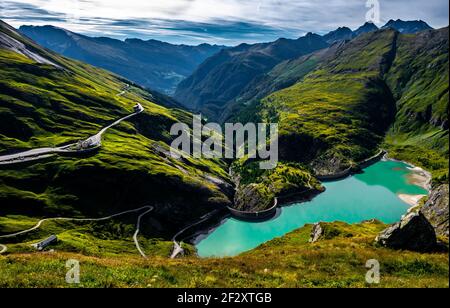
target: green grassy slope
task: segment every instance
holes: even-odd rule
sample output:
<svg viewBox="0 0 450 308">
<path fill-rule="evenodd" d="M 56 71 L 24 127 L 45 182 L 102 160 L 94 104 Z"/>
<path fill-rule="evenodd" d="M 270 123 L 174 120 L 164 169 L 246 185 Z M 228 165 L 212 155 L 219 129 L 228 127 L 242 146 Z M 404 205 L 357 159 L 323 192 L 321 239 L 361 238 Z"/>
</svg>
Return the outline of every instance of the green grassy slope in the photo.
<svg viewBox="0 0 450 308">
<path fill-rule="evenodd" d="M 328 174 L 348 168 L 358 161 L 370 156 L 381 146 L 387 147 L 393 156 L 416 163 L 432 171 L 437 181 L 447 181 L 448 177 L 448 98 L 448 28 L 426 31 L 411 35 L 399 34 L 393 30 L 382 30 L 362 35 L 349 42 L 333 46 L 326 50 L 281 64 L 254 85 L 251 89 L 264 89 L 258 97 L 250 88 L 247 96 L 241 96 L 245 106 L 237 118 L 246 120 L 251 119 L 281 123 L 280 155 L 283 160 L 306 163 L 313 167 L 315 174 Z M 273 90 L 290 84 L 294 84 L 278 91 Z"/>
<path fill-rule="evenodd" d="M 259 105 L 260 100 L 269 95 L 275 92 L 291 86 L 302 81 L 307 74 L 316 69 L 318 65 L 331 57 L 335 56 L 336 50 L 342 46 L 346 42 L 339 42 L 329 47 L 301 57 L 296 59 L 288 60 L 281 63 L 276 66 L 269 72 L 253 80 L 241 93 L 222 115 L 222 121 L 226 122 L 228 120 L 246 122 L 259 120 L 258 115 L 254 111 Z"/>
<path fill-rule="evenodd" d="M 311 163 L 317 174 L 328 174 L 348 168 L 355 162 L 367 157 L 375 152 L 394 116 L 395 104 L 388 88 L 383 80 L 383 76 L 390 64 L 397 34 L 393 31 L 379 31 L 360 36 L 337 49 L 334 55 L 321 63 L 300 82 L 290 87 L 274 93 L 263 99 L 260 114 L 265 121 L 280 122 L 280 156 L 285 160 Z"/>
<path fill-rule="evenodd" d="M 133 240 L 133 236 L 136 230 L 135 225 L 139 214 L 145 212 L 145 209 L 137 213 L 129 213 L 110 220 L 95 222 L 47 221 L 42 224 L 40 228 L 31 232 L 11 238 L 1 239 L 1 243 L 7 246 L 9 254 L 31 253 L 36 251 L 31 245 L 47 237 L 51 234 L 55 234 L 58 238 L 58 242 L 47 249 L 48 252 L 51 249 L 58 251 L 77 253 L 87 256 L 104 258 L 109 257 L 117 257 L 125 255 L 130 256 L 140 256 Z M 148 257 L 156 256 L 165 257 L 169 256 L 173 247 L 173 243 L 162 238 L 155 237 L 152 233 L 152 229 L 148 222 L 142 225 L 138 240 L 141 247 Z M 37 219 L 25 216 L 9 215 L 5 217 L 0 217 L 0 233 L 11 233 L 27 229 L 33 226 L 37 223 Z M 188 255 L 193 254 L 193 248 L 188 245 L 184 245 L 185 253 Z M 147 217 L 152 219 L 150 212 Z"/>
<path fill-rule="evenodd" d="M 295 58 L 329 46 L 319 35 L 310 33 L 296 40 L 280 39 L 274 42 L 249 45 L 242 44 L 233 48 L 226 49 L 209 58 L 203 63 L 198 68 L 191 76 L 180 83 L 174 97 L 178 99 L 189 109 L 201 112 L 204 116 L 214 120 L 219 120 L 222 112 L 254 79 L 268 72 L 276 65 L 286 60 Z"/>
<path fill-rule="evenodd" d="M 297 201 L 303 198 L 309 198 L 324 190 L 319 181 L 312 176 L 310 170 L 305 166 L 297 163 L 281 162 L 277 164 L 276 168 L 268 170 L 261 170 L 259 167 L 259 162 L 242 160 L 234 163 L 232 167 L 238 185 L 234 200 L 234 208 L 244 211 L 259 211 L 268 209 L 274 206 L 275 197 L 277 197 L 280 204 L 283 202 L 292 198 Z"/>
<path fill-rule="evenodd" d="M 276 66 L 268 73 L 257 77 L 248 85 L 234 101 L 229 103 L 225 110 L 222 112 L 220 122 L 259 122 L 260 119 L 257 113 L 255 115 L 255 108 L 258 108 L 260 100 L 265 97 L 274 92 L 293 85 L 301 80 L 311 71 L 316 68 L 321 59 L 329 49 L 326 49 L 292 60 L 285 61 Z"/>
<path fill-rule="evenodd" d="M 98 257 L 67 253 L 19 254 L 0 256 L 0 287 L 165 287 L 253 287 L 257 288 L 272 287 L 406 287 L 448 287 L 448 253 L 421 254 L 403 251 L 395 251 L 373 245 L 375 235 L 386 226 L 376 222 L 368 222 L 356 225 L 348 225 L 341 223 L 325 224 L 325 238 L 314 244 L 307 243 L 312 226 L 306 226 L 281 238 L 272 240 L 252 251 L 233 258 L 217 259 L 201 259 L 190 257 L 174 260 L 155 256 L 147 260 L 128 255 L 118 256 Z M 66 268 L 65 264 L 68 259 L 80 260 L 81 272 L 80 285 L 69 285 L 65 283 Z M 365 277 L 367 272 L 366 263 L 370 258 L 380 261 L 380 284 L 366 284 Z"/>
<path fill-rule="evenodd" d="M 123 96 L 117 96 L 130 83 L 110 73 L 79 62 L 63 58 L 43 49 L 20 35 L 4 23 L 0 25 L 0 34 L 6 37 L 13 38 L 25 45 L 27 49 L 55 64 L 40 64 L 26 56 L 5 48 L 0 48 L 0 154 L 6 154 L 36 147 L 56 146 L 84 139 L 98 132 L 100 128 L 119 118 L 129 114 L 136 103 L 141 103 L 146 111 L 110 130 L 104 135 L 103 146 L 98 152 L 80 157 L 55 157 L 33 164 L 2 166 L 0 170 L 0 215 L 52 216 L 59 215 L 99 216 L 142 206 L 146 204 L 155 205 L 154 220 L 150 224 L 154 234 L 169 237 L 182 226 L 216 208 L 230 204 L 222 186 L 213 183 L 209 177 L 227 180 L 226 163 L 219 161 L 186 159 L 176 160 L 168 154 L 171 137 L 169 133 L 172 123 L 192 121 L 190 114 L 180 110 L 171 108 L 172 102 L 161 95 L 145 91 L 132 85 Z"/>
<path fill-rule="evenodd" d="M 448 27 L 437 31 L 428 31 L 413 35 L 401 35 L 397 43 L 397 51 L 395 60 L 387 78 L 388 83 L 394 94 L 398 109 L 396 120 L 387 137 L 387 143 L 394 155 L 400 158 L 411 161 L 424 166 L 434 173 L 436 181 L 448 181 L 448 158 L 449 146 L 448 123 L 448 106 L 449 102 L 448 89 L 449 78 L 448 61 L 449 42 L 448 37 Z"/>
<path fill-rule="evenodd" d="M 448 28 L 428 31 L 412 35 L 403 35 L 393 30 L 383 30 L 364 34 L 348 42 L 344 42 L 306 56 L 280 64 L 262 78 L 256 80 L 242 95 L 239 102 L 230 109 L 233 118 L 242 121 L 260 121 L 280 124 L 280 158 L 286 168 L 291 168 L 289 162 L 300 163 L 301 173 L 321 175 L 334 174 L 352 167 L 358 162 L 376 153 L 381 146 L 388 149 L 391 157 L 406 160 L 424 167 L 433 173 L 435 182 L 448 182 Z M 252 180 L 244 182 L 237 196 L 245 200 L 255 198 L 270 206 L 275 193 L 271 187 L 263 184 L 265 178 L 269 178 L 267 174 L 259 172 L 257 176 L 251 176 Z M 252 164 L 244 163 L 236 169 L 244 178 L 256 174 Z M 301 187 L 312 187 L 305 181 Z M 284 180 L 286 188 L 289 181 Z"/>
</svg>

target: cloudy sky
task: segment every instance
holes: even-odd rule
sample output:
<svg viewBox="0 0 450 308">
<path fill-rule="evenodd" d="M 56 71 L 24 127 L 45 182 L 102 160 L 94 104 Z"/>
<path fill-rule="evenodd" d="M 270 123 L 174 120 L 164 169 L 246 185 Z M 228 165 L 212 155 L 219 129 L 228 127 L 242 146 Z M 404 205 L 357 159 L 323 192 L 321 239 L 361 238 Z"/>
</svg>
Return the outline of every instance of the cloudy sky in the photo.
<svg viewBox="0 0 450 308">
<path fill-rule="evenodd" d="M 0 18 L 16 27 L 23 25 L 54 25 L 91 36 L 107 36 L 123 39 L 129 37 L 148 39 L 157 39 L 174 43 L 198 44 L 204 42 L 233 45 L 243 42 L 253 42 L 270 41 L 280 37 L 294 38 L 310 32 L 322 34 L 341 26 L 356 28 L 365 22 L 367 13 L 371 9 L 366 6 L 378 2 L 380 9 L 379 26 L 391 19 L 416 20 L 421 18 L 436 28 L 447 26 L 449 22 L 448 10 L 449 0 L 282 0 L 127 0 L 0 0 Z"/>
</svg>

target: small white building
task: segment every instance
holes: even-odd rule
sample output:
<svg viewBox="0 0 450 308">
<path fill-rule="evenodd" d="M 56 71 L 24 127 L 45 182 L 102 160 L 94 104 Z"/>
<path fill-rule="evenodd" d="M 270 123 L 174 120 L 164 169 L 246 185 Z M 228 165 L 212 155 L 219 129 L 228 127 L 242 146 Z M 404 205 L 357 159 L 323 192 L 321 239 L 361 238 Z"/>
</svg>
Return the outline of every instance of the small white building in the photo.
<svg viewBox="0 0 450 308">
<path fill-rule="evenodd" d="M 32 245 L 35 248 L 40 251 L 44 250 L 44 249 L 52 244 L 57 242 L 58 240 L 58 239 L 56 235 L 53 235 L 48 238 L 42 241 Z"/>
<path fill-rule="evenodd" d="M 143 106 L 139 103 L 138 103 L 134 106 L 134 110 L 136 113 L 141 112 L 144 110 Z"/>
</svg>

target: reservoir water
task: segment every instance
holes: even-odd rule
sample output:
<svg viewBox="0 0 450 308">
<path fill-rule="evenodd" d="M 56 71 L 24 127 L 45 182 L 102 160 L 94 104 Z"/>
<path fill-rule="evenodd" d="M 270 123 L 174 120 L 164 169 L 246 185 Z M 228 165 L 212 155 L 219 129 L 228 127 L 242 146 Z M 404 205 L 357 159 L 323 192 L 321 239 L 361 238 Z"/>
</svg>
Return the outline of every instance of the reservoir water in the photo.
<svg viewBox="0 0 450 308">
<path fill-rule="evenodd" d="M 406 163 L 392 161 L 381 161 L 363 170 L 365 172 L 339 181 L 323 183 L 327 190 L 309 202 L 295 204 L 280 208 L 277 217 L 269 221 L 255 223 L 242 221 L 232 218 L 227 219 L 217 228 L 206 237 L 199 241 L 196 246 L 200 257 L 217 257 L 234 256 L 254 248 L 265 242 L 288 233 L 305 225 L 320 222 L 326 222 L 341 221 L 349 223 L 356 223 L 366 220 L 377 219 L 385 223 L 393 223 L 399 220 L 408 210 L 410 206 L 402 201 L 397 195 L 403 194 L 410 195 L 425 195 L 429 192 L 421 187 L 409 183 L 408 176 L 412 172 Z"/>
</svg>

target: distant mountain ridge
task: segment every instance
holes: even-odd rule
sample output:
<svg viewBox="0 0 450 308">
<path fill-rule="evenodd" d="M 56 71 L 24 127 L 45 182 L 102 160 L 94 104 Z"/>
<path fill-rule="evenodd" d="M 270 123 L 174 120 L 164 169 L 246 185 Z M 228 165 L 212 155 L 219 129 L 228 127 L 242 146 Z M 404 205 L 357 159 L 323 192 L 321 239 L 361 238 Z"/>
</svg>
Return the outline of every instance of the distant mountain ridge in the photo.
<svg viewBox="0 0 450 308">
<path fill-rule="evenodd" d="M 370 22 L 366 22 L 366 23 L 354 31 L 353 32 L 354 36 L 358 36 L 364 33 L 367 33 L 379 30 L 379 29 L 374 23 Z"/>
<path fill-rule="evenodd" d="M 421 20 L 411 21 L 405 21 L 398 19 L 396 20 L 390 20 L 386 25 L 381 28 L 384 29 L 390 28 L 399 31 L 400 33 L 407 34 L 413 34 L 421 31 L 434 29 L 425 22 Z"/>
<path fill-rule="evenodd" d="M 336 30 L 332 31 L 327 34 L 323 36 L 323 38 L 327 43 L 331 44 L 337 41 L 345 40 L 347 39 L 351 39 L 354 37 L 354 33 L 350 28 L 346 27 L 340 27 Z"/>
<path fill-rule="evenodd" d="M 350 40 L 362 34 L 371 32 L 379 30 L 379 29 L 374 23 L 370 22 L 367 22 L 354 31 L 347 27 L 341 27 L 322 36 L 325 41 L 329 44 L 333 44 L 334 43 L 345 40 Z"/>
<path fill-rule="evenodd" d="M 147 88 L 170 94 L 174 91 L 179 82 L 188 76 L 207 58 L 221 50 L 223 46 L 203 44 L 197 46 L 175 45 L 155 40 L 144 41 L 139 39 L 127 39 L 123 41 L 105 37 L 94 38 L 78 34 L 64 29 L 51 26 L 21 26 L 19 31 L 41 45 L 65 56 L 88 63 L 95 66 L 103 68 L 129 79 Z"/>
<path fill-rule="evenodd" d="M 425 22 L 421 20 L 413 21 L 405 21 L 398 19 L 396 20 L 391 20 L 380 28 L 371 22 L 367 22 L 363 25 L 357 29 L 353 31 L 347 27 L 340 27 L 336 30 L 332 31 L 325 35 L 322 36 L 326 42 L 330 44 L 340 41 L 345 40 L 352 39 L 362 34 L 371 32 L 376 31 L 380 29 L 392 29 L 397 31 L 403 34 L 412 34 L 427 30 L 434 29 Z"/>
<path fill-rule="evenodd" d="M 249 45 L 247 44 L 242 44 L 236 47 L 223 50 L 205 61 L 190 77 L 180 83 L 174 97 L 187 107 L 193 110 L 199 110 L 207 116 L 214 118 L 226 104 L 236 98 L 245 87 L 256 77 L 269 71 L 279 63 L 285 60 L 299 57 L 329 46 L 320 35 L 309 33 L 307 35 L 296 40 L 286 39 L 280 39 L 274 42 Z"/>
<path fill-rule="evenodd" d="M 293 60 L 342 41 L 350 40 L 362 34 L 380 30 L 374 23 L 367 22 L 354 31 L 347 27 L 341 27 L 323 36 L 311 33 L 296 40 L 282 38 L 270 43 L 244 44 L 231 48 L 220 46 L 204 44 L 197 46 L 175 45 L 155 40 L 126 39 L 122 41 L 105 37 L 92 38 L 63 29 L 50 26 L 35 27 L 31 26 L 21 26 L 20 31 L 41 45 L 63 55 L 106 69 L 124 77 L 144 87 L 172 95 L 186 107 L 192 110 L 199 111 L 211 118 L 223 118 L 223 112 L 240 97 L 245 96 L 249 93 L 246 89 L 256 80 L 284 61 Z M 423 21 L 414 21 L 390 20 L 382 29 L 391 28 L 403 33 L 414 33 L 432 28 Z M 242 95 L 242 90 L 247 94 Z"/>
<path fill-rule="evenodd" d="M 224 50 L 208 59 L 188 78 L 180 83 L 175 93 L 175 99 L 188 108 L 201 113 L 209 117 L 223 122 L 233 114 L 239 114 L 239 105 L 248 104 L 262 93 L 267 94 L 267 90 L 274 90 L 297 81 L 305 66 L 301 64 L 298 72 L 290 76 L 286 71 L 282 73 L 283 67 L 276 67 L 287 61 L 305 61 L 307 66 L 313 66 L 316 61 L 315 57 L 301 60 L 302 57 L 340 42 L 351 40 L 363 34 L 380 30 L 376 25 L 370 22 L 366 23 L 354 31 L 347 27 L 341 27 L 322 36 L 310 33 L 296 40 L 280 39 L 272 43 L 256 44 L 251 45 L 245 44 Z M 409 22 L 397 21 L 386 24 L 383 28 L 391 28 L 398 31 L 418 32 L 432 27 L 423 22 Z M 279 72 L 283 77 L 277 81 L 272 80 L 268 73 L 277 75 Z M 275 67 L 278 72 L 272 72 Z"/>
</svg>

